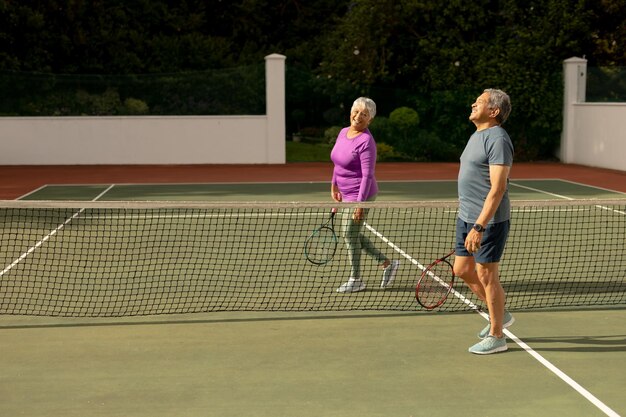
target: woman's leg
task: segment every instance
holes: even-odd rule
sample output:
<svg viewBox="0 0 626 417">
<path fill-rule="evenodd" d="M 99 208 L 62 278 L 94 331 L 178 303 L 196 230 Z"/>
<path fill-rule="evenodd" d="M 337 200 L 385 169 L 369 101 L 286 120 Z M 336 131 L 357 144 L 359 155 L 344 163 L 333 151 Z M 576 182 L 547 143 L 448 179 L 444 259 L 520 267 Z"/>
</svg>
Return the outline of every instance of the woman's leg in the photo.
<svg viewBox="0 0 626 417">
<path fill-rule="evenodd" d="M 350 274 L 350 278 L 360 278 L 361 276 L 360 266 L 361 260 L 361 250 L 362 248 L 360 236 L 363 225 L 363 221 L 357 222 L 353 220 L 353 213 L 354 209 L 350 208 L 346 208 L 342 210 L 342 234 L 347 250 L 351 270 Z"/>
<path fill-rule="evenodd" d="M 369 256 L 375 260 L 377 264 L 384 268 L 390 264 L 390 260 L 374 245 L 372 241 L 361 232 L 359 236 L 360 244 L 363 251 Z"/>
<path fill-rule="evenodd" d="M 348 252 L 349 261 L 351 266 L 351 277 L 356 278 L 360 278 L 361 252 L 362 251 L 375 260 L 377 264 L 384 268 L 390 264 L 390 260 L 383 254 L 363 232 L 365 222 L 369 209 L 363 209 L 363 219 L 360 221 L 354 221 L 352 215 L 354 209 L 344 209 L 343 216 L 343 234 Z"/>
</svg>

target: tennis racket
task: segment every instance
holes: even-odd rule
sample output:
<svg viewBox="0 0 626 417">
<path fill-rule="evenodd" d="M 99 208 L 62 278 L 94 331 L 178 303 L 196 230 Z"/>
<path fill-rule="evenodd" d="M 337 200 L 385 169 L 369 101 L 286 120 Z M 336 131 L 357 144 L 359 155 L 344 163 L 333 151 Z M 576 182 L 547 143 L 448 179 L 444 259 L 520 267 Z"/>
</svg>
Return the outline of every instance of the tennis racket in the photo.
<svg viewBox="0 0 626 417">
<path fill-rule="evenodd" d="M 442 305 L 446 300 L 454 285 L 455 276 L 452 265 L 448 260 L 455 252 L 453 251 L 443 257 L 436 260 L 427 267 L 424 270 L 416 285 L 415 296 L 418 303 L 426 309 L 431 310 Z"/>
<path fill-rule="evenodd" d="M 306 239 L 304 246 L 304 250 L 306 258 L 310 263 L 317 265 L 323 265 L 329 262 L 334 256 L 337 248 L 338 240 L 334 228 L 334 219 L 337 212 L 337 208 L 333 208 L 327 221 L 323 224 L 314 230 L 312 234 Z"/>
</svg>

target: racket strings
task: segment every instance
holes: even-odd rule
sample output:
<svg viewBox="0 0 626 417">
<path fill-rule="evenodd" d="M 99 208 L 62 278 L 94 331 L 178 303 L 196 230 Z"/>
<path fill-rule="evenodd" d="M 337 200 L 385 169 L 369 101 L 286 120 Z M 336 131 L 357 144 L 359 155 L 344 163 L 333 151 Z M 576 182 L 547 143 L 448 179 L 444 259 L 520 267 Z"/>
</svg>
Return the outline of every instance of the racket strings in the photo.
<svg viewBox="0 0 626 417">
<path fill-rule="evenodd" d="M 328 227 L 322 227 L 314 233 L 308 240 L 306 246 L 306 255 L 311 262 L 318 263 L 326 263 L 334 256 L 337 244 L 337 239 L 332 229 Z"/>
<path fill-rule="evenodd" d="M 452 267 L 446 262 L 437 262 L 425 270 L 418 286 L 418 299 L 425 307 L 434 307 L 440 305 L 446 298 L 452 288 L 454 277 Z"/>
</svg>

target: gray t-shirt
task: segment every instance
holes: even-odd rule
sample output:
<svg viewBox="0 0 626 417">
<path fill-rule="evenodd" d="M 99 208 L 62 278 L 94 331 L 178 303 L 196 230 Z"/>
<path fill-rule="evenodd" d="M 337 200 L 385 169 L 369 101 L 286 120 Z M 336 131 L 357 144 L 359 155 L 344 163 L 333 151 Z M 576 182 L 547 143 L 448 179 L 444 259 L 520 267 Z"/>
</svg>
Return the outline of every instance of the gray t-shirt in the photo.
<svg viewBox="0 0 626 417">
<path fill-rule="evenodd" d="M 470 138 L 460 158 L 461 163 L 458 178 L 459 210 L 459 218 L 468 223 L 474 223 L 482 210 L 485 200 L 491 188 L 491 183 L 489 175 L 489 165 L 504 165 L 511 166 L 513 162 L 513 145 L 507 132 L 501 126 L 495 126 L 484 130 L 475 132 Z M 508 192 L 508 178 L 507 181 L 507 189 L 495 214 L 489 223 L 499 223 L 510 219 L 510 202 Z"/>
</svg>

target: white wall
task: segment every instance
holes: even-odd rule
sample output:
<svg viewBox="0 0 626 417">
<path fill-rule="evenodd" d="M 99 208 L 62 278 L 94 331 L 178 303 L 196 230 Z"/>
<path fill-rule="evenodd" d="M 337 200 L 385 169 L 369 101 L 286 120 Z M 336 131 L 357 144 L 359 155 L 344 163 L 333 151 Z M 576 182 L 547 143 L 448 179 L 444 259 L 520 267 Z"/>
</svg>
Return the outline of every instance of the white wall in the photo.
<svg viewBox="0 0 626 417">
<path fill-rule="evenodd" d="M 106 117 L 0 117 L 0 165 L 69 165 L 92 164 L 205 164 L 286 163 L 285 142 L 286 137 L 285 116 L 285 56 L 273 54 L 266 57 L 266 116 L 256 116 Z M 565 85 L 563 112 L 563 130 L 559 155 L 562 162 L 626 171 L 626 103 L 585 103 L 585 97 L 587 60 L 580 58 L 570 58 L 563 63 Z"/>
<path fill-rule="evenodd" d="M 573 105 L 574 119 L 573 159 L 567 162 L 590 166 L 626 171 L 626 103 L 578 103 Z"/>
<path fill-rule="evenodd" d="M 580 58 L 574 57 L 564 61 L 564 90 L 563 129 L 561 139 L 560 158 L 562 162 L 626 171 L 626 103 L 586 103 L 586 88 L 587 60 Z"/>
<path fill-rule="evenodd" d="M 143 164 L 267 163 L 267 136 L 266 116 L 196 116 L 192 117 L 33 117 L 0 119 L 0 164 L 7 165 Z"/>
<path fill-rule="evenodd" d="M 64 165 L 99 164 L 212 164 L 285 163 L 285 57 L 277 54 L 266 56 L 266 116 L 169 116 L 165 117 L 147 116 L 112 117 L 0 117 L 0 165 Z"/>
</svg>

